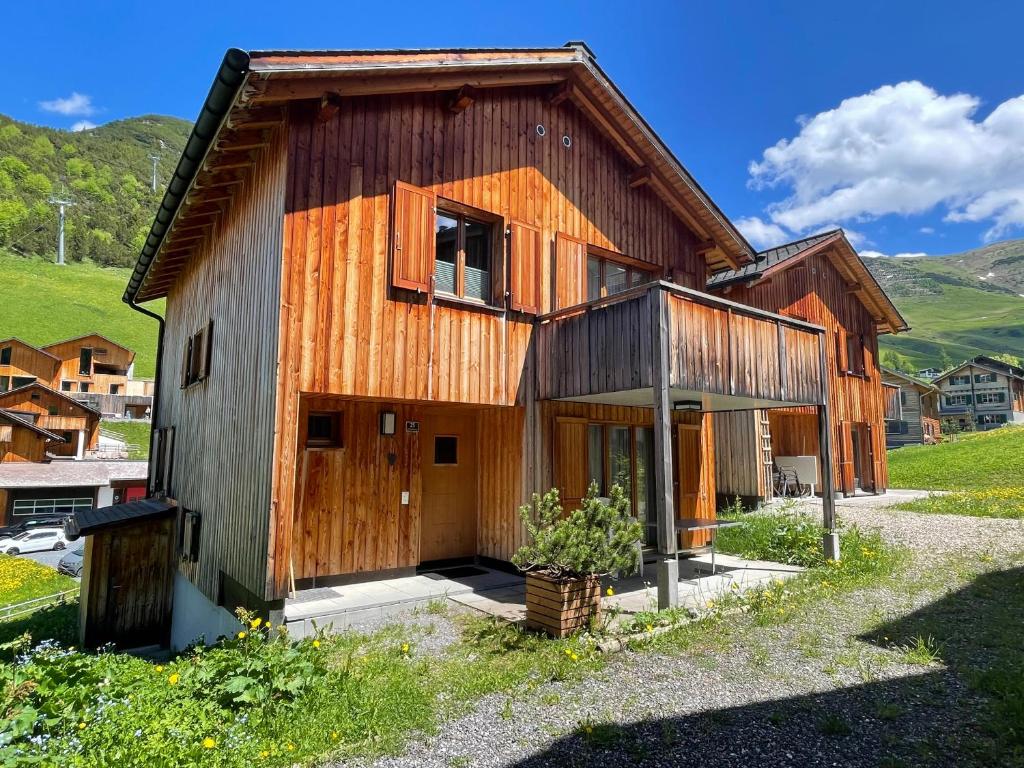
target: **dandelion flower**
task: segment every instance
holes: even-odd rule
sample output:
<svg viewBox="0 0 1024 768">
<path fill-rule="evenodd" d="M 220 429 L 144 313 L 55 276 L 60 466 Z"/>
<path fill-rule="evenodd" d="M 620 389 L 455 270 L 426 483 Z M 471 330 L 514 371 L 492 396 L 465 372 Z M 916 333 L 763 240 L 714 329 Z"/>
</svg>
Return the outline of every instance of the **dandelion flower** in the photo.
<svg viewBox="0 0 1024 768">
<path fill-rule="evenodd" d="M 216 745 L 216 741 L 211 737 L 208 736 L 203 739 L 202 746 L 206 749 L 213 749 Z"/>
<path fill-rule="evenodd" d="M 293 751 L 294 749 L 294 744 L 290 743 L 289 742 L 286 746 L 286 749 L 289 751 Z"/>
<path fill-rule="evenodd" d="M 403 643 L 401 647 L 401 650 L 403 654 L 408 654 L 409 652 L 410 647 L 408 643 Z"/>
<path fill-rule="evenodd" d="M 571 658 L 572 661 L 578 661 L 579 658 L 577 654 L 576 653 L 572 653 L 570 658 Z"/>
<path fill-rule="evenodd" d="M 237 634 L 238 639 L 244 639 L 247 635 L 247 633 L 243 631 L 241 631 Z"/>
<path fill-rule="evenodd" d="M 85 722 L 79 722 L 78 727 L 79 730 L 83 730 L 87 727 L 86 726 Z"/>
<path fill-rule="evenodd" d="M 614 590 L 611 586 L 609 586 L 606 591 L 607 596 L 611 597 L 611 596 L 615 595 Z"/>
<path fill-rule="evenodd" d="M 164 668 L 162 665 L 157 665 L 155 668 L 155 672 L 159 673 L 163 672 Z"/>
<path fill-rule="evenodd" d="M 168 676 L 167 680 L 169 685 L 175 685 L 179 682 L 180 678 L 179 673 L 173 673 Z"/>
<path fill-rule="evenodd" d="M 261 624 L 261 619 L 257 617 L 250 621 L 250 628 L 254 630 L 259 628 Z"/>
<path fill-rule="evenodd" d="M 571 656 L 572 655 L 572 651 L 570 648 L 566 648 L 565 651 L 564 651 L 567 656 Z"/>
<path fill-rule="evenodd" d="M 260 753 L 260 758 L 265 758 L 269 757 L 270 752 L 266 750 L 262 750 Z"/>
<path fill-rule="evenodd" d="M 593 730 L 592 726 L 588 724 L 589 725 L 586 725 L 584 729 L 587 734 L 592 734 Z"/>
<path fill-rule="evenodd" d="M 336 741 L 339 737 L 337 732 L 336 731 L 332 731 L 330 735 L 330 737 L 332 741 Z"/>
<path fill-rule="evenodd" d="M 319 648 L 320 644 L 319 640 L 315 639 L 312 642 L 312 647 L 315 648 Z"/>
<path fill-rule="evenodd" d="M 649 632 L 653 631 L 653 625 L 650 623 L 649 622 L 646 626 L 646 630 Z"/>
</svg>

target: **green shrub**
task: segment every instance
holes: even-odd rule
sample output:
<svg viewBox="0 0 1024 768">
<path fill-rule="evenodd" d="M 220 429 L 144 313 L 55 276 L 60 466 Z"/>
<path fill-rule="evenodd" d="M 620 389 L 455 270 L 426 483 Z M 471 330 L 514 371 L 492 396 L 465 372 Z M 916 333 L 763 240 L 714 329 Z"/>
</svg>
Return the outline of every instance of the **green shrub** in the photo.
<svg viewBox="0 0 1024 768">
<path fill-rule="evenodd" d="M 513 561 L 521 570 L 539 572 L 555 579 L 569 579 L 587 576 L 600 576 L 616 573 L 632 574 L 636 571 L 639 554 L 637 546 L 642 536 L 642 525 L 629 515 L 629 503 L 619 485 L 612 485 L 609 503 L 600 499 L 597 484 L 592 482 L 579 509 L 566 516 L 561 505 L 558 490 L 552 489 L 542 496 L 534 493 L 531 505 L 524 505 L 519 511 L 530 541 L 513 556 Z"/>
</svg>

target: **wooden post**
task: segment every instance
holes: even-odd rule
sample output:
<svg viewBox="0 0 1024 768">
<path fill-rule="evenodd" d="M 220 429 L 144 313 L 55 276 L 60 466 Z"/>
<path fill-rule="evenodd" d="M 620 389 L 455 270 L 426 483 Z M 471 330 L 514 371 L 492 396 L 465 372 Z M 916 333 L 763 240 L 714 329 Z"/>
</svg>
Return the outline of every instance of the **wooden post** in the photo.
<svg viewBox="0 0 1024 768">
<path fill-rule="evenodd" d="M 818 407 L 819 452 L 821 463 L 821 487 L 823 510 L 823 526 L 825 530 L 823 545 L 826 559 L 838 561 L 839 557 L 839 544 L 835 518 L 835 495 L 833 477 L 833 463 L 832 431 L 830 419 L 828 381 L 824 334 L 819 334 L 819 357 L 821 388 L 821 403 Z"/>
<path fill-rule="evenodd" d="M 650 301 L 653 339 L 652 350 L 654 417 L 655 489 L 655 506 L 658 525 L 658 551 L 664 555 L 674 555 L 677 547 L 677 538 L 675 534 L 675 509 L 672 479 L 672 429 L 671 424 L 672 406 L 669 393 L 669 361 L 667 310 L 665 294 L 658 283 L 650 288 Z"/>
</svg>

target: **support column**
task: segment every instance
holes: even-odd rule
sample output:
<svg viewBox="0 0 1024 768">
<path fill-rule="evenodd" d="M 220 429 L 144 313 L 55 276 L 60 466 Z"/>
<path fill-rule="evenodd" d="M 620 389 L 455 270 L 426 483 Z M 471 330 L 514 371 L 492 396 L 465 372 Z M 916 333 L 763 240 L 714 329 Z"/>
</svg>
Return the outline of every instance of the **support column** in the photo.
<svg viewBox="0 0 1024 768">
<path fill-rule="evenodd" d="M 836 528 L 835 509 L 835 495 L 833 475 L 833 451 L 828 392 L 828 371 L 825 352 L 824 334 L 819 334 L 819 349 L 822 403 L 817 408 L 819 440 L 819 450 L 821 466 L 821 488 L 823 511 L 823 526 L 825 530 L 823 541 L 824 556 L 827 560 L 838 561 L 840 557 L 839 535 Z"/>
<path fill-rule="evenodd" d="M 671 424 L 672 406 L 669 393 L 668 346 L 668 326 L 664 293 L 656 284 L 650 291 L 650 300 L 652 325 L 652 364 L 654 412 L 654 450 L 655 510 L 658 523 L 658 551 L 662 557 L 657 566 L 659 610 L 675 606 L 678 600 L 678 571 L 675 555 L 677 547 L 677 537 L 675 531 L 675 508 L 672 478 L 672 431 Z"/>
<path fill-rule="evenodd" d="M 80 460 L 84 459 L 85 445 L 85 430 L 80 429 L 78 432 L 78 437 L 76 459 Z"/>
</svg>

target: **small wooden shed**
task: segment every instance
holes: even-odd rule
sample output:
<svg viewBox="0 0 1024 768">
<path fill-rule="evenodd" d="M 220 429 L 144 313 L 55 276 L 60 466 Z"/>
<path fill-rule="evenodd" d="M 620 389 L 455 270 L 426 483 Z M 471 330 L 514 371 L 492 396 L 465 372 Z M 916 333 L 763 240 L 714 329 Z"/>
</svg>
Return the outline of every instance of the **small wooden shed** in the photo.
<svg viewBox="0 0 1024 768">
<path fill-rule="evenodd" d="M 111 642 L 122 649 L 166 644 L 169 636 L 174 577 L 174 502 L 162 499 L 146 499 L 77 512 L 64 524 L 68 539 L 86 536 L 81 586 L 79 638 L 83 647 L 94 648 Z"/>
</svg>

